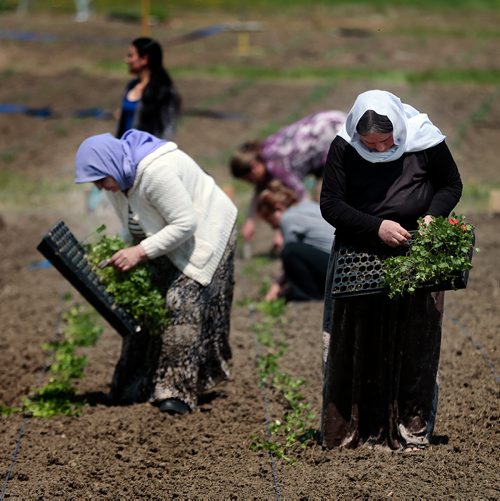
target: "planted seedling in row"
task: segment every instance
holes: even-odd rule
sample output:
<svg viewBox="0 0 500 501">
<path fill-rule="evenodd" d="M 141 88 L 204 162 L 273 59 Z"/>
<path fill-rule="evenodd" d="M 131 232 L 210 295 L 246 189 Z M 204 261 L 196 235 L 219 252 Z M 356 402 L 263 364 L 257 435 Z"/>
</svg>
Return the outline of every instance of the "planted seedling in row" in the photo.
<svg viewBox="0 0 500 501">
<path fill-rule="evenodd" d="M 266 349 L 266 353 L 258 357 L 259 383 L 269 389 L 277 402 L 281 403 L 283 407 L 283 415 L 270 423 L 268 430 L 268 436 L 256 435 L 252 437 L 251 449 L 257 451 L 267 451 L 290 464 L 294 463 L 293 453 L 300 447 L 304 447 L 311 443 L 316 438 L 316 431 L 311 426 L 315 416 L 300 390 L 306 383 L 302 380 L 291 376 L 282 370 L 279 363 L 288 348 L 283 331 L 284 324 L 282 319 L 285 309 L 285 302 L 281 300 L 259 302 L 255 308 L 263 314 L 263 321 L 254 323 L 252 327 L 256 335 L 257 341 Z"/>
</svg>

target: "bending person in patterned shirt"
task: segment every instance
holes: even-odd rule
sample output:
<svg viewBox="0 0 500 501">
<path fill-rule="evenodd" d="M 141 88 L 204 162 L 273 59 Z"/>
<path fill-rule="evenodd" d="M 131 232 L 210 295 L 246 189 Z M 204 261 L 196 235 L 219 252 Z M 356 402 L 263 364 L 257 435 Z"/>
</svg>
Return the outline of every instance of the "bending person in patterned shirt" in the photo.
<svg viewBox="0 0 500 501">
<path fill-rule="evenodd" d="M 309 115 L 279 130 L 275 133 L 263 140 L 250 141 L 240 145 L 230 160 L 230 168 L 233 176 L 247 181 L 255 185 L 255 190 L 245 222 L 242 229 L 242 235 L 246 241 L 252 240 L 255 232 L 256 204 L 258 196 L 268 185 L 271 180 L 276 179 L 295 192 L 300 200 L 307 196 L 307 191 L 303 180 L 310 175 L 314 176 L 317 181 L 317 194 L 320 190 L 324 166 L 330 145 L 337 133 L 345 122 L 346 115 L 342 111 L 328 110 Z M 275 238 L 275 245 L 281 248 L 282 241 Z"/>
</svg>

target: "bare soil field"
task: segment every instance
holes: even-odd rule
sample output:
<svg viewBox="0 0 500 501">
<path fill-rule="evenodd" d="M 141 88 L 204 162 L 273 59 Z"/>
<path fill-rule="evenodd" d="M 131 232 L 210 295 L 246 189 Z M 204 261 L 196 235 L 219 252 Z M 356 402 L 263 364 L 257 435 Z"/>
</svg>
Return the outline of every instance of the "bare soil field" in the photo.
<svg viewBox="0 0 500 501">
<path fill-rule="evenodd" d="M 480 206 L 461 206 L 476 229 L 477 248 L 467 289 L 447 292 L 440 372 L 440 399 L 433 445 L 418 454 L 390 453 L 365 449 L 326 451 L 316 444 L 300 450 L 293 466 L 250 448 L 252 435 L 263 433 L 276 408 L 259 384 L 257 366 L 259 347 L 252 329 L 256 316 L 245 300 L 258 300 L 263 279 L 279 271 L 276 259 L 255 266 L 257 273 L 247 273 L 248 262 L 238 258 L 231 336 L 233 355 L 231 380 L 202 398 L 196 411 L 182 418 L 165 415 L 147 403 L 117 407 L 108 397 L 109 387 L 122 339 L 107 325 L 96 346 L 83 350 L 90 360 L 77 389 L 90 402 L 78 417 L 33 418 L 17 414 L 0 417 L 0 495 L 2 499 L 376 499 L 496 499 L 500 498 L 499 439 L 500 217 Z M 255 16 L 263 30 L 251 34 L 249 51 L 242 53 L 236 32 L 224 33 L 188 43 L 168 46 L 172 37 L 213 24 L 240 21 L 227 14 L 184 15 L 150 29 L 166 48 L 166 62 L 183 96 L 186 113 L 179 127 L 177 143 L 233 194 L 243 215 L 250 190 L 231 180 L 226 164 L 231 150 L 242 141 L 258 137 L 306 114 L 329 108 L 347 111 L 358 93 L 371 88 L 387 89 L 428 114 L 446 135 L 466 185 L 499 187 L 498 146 L 500 95 L 498 84 L 449 78 L 412 81 L 397 75 L 397 71 L 499 71 L 499 38 L 493 34 L 500 23 L 499 12 L 438 13 L 396 9 L 377 13 L 347 6 L 341 10 L 316 9 L 291 16 Z M 62 219 L 81 240 L 103 222 L 114 228 L 114 217 L 106 206 L 92 212 L 87 209 L 88 188 L 73 186 L 73 162 L 76 148 L 86 136 L 115 130 L 114 119 L 75 118 L 74 111 L 93 108 L 116 110 L 128 75 L 122 62 L 129 40 L 139 35 L 140 27 L 96 17 L 78 25 L 69 17 L 25 16 L 0 15 L 0 103 L 17 103 L 39 110 L 50 106 L 50 118 L 0 112 L 0 405 L 19 406 L 22 398 L 47 380 L 47 353 L 41 346 L 58 335 L 64 293 L 78 294 L 55 269 L 32 266 L 43 258 L 35 249 L 45 232 Z M 321 403 L 321 302 L 288 304 L 284 321 L 288 350 L 281 363 L 287 372 L 306 381 L 303 393 L 318 417 Z M 269 254 L 270 231 L 261 224 L 253 249 L 254 256 Z M 271 71 L 267 77 L 230 71 L 248 66 Z M 346 76 L 317 76 L 322 68 L 345 68 Z M 201 116 L 193 111 L 208 109 L 228 114 L 227 119 Z M 15 37 L 20 33 L 36 33 L 39 37 Z M 297 78 L 287 72 L 295 69 L 305 73 Z M 363 75 L 347 72 L 362 69 Z"/>
</svg>

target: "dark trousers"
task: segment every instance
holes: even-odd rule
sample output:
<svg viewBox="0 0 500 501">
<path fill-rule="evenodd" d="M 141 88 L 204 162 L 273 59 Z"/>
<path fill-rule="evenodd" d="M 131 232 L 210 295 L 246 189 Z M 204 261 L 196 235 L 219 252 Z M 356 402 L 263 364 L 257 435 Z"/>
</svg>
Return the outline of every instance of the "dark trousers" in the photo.
<svg viewBox="0 0 500 501">
<path fill-rule="evenodd" d="M 285 297 L 289 300 L 303 301 L 312 300 L 320 300 L 324 298 L 324 294 L 325 284 L 329 254 L 303 242 L 290 242 L 285 245 L 282 251 L 281 256 L 284 270 L 288 284 L 288 291 Z"/>
</svg>

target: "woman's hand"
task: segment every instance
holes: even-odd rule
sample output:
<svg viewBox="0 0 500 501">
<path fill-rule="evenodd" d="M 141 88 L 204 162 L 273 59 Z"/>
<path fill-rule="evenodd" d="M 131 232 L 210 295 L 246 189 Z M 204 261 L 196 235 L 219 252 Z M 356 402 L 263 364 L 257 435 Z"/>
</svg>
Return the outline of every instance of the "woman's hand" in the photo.
<svg viewBox="0 0 500 501">
<path fill-rule="evenodd" d="M 272 243 L 273 245 L 273 250 L 276 252 L 281 252 L 284 246 L 284 240 L 283 235 L 279 229 L 277 230 L 276 230 L 274 234 Z"/>
<path fill-rule="evenodd" d="M 279 298 L 280 297 L 281 287 L 279 283 L 275 282 L 273 282 L 270 287 L 265 297 L 265 300 L 268 301 L 274 300 Z"/>
<path fill-rule="evenodd" d="M 378 234 L 380 239 L 386 244 L 392 247 L 396 247 L 401 246 L 407 243 L 407 241 L 411 239 L 411 234 L 398 223 L 394 221 L 390 220 L 383 220 L 379 228 Z"/>
<path fill-rule="evenodd" d="M 245 241 L 249 241 L 253 238 L 255 231 L 255 222 L 253 218 L 247 218 L 242 227 L 241 233 Z"/>
<path fill-rule="evenodd" d="M 127 271 L 131 269 L 141 262 L 148 260 L 144 250 L 140 244 L 135 246 L 119 250 L 111 258 L 109 264 L 121 271 Z"/>
</svg>

